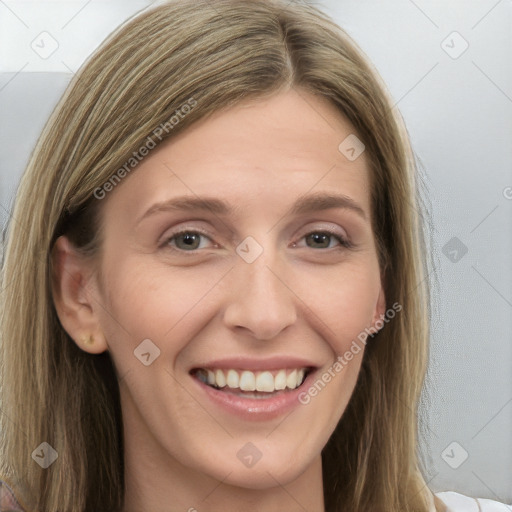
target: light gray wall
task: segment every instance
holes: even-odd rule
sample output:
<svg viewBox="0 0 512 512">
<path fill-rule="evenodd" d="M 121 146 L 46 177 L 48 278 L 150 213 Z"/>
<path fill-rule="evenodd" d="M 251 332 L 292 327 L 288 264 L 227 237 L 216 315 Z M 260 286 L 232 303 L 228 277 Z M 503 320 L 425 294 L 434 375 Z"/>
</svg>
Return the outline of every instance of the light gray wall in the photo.
<svg viewBox="0 0 512 512">
<path fill-rule="evenodd" d="M 512 127 L 512 2 L 508 0 L 440 0 L 436 1 L 388 0 L 323 0 L 318 3 L 350 33 L 377 66 L 404 116 L 432 203 L 432 228 L 434 301 L 431 364 L 421 407 L 423 431 L 422 445 L 430 457 L 426 475 L 432 490 L 454 490 L 471 495 L 512 503 Z M 38 134 L 72 74 L 112 27 L 149 2 L 45 2 L 0 2 L 0 221 L 4 226 L 17 182 Z M 59 46 L 53 54 L 44 60 L 29 47 L 32 41 L 50 51 L 53 37 Z M 38 37 L 44 30 L 52 35 L 43 42 Z"/>
<path fill-rule="evenodd" d="M 320 2 L 354 38 L 370 57 L 388 85 L 406 122 L 416 154 L 423 164 L 432 204 L 434 273 L 438 282 L 435 286 L 431 361 L 429 379 L 422 405 L 422 415 L 427 419 L 425 444 L 432 458 L 428 478 L 433 490 L 454 490 L 471 495 L 512 502 L 512 202 L 512 106 L 512 2 L 475 0 L 401 1 L 332 0 Z"/>
</svg>

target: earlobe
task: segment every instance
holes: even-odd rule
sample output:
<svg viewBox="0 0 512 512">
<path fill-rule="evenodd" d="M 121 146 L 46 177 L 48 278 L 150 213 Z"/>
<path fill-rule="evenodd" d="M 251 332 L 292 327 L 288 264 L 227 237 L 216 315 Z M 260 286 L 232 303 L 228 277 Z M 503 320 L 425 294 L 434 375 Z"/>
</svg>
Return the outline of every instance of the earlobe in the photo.
<svg viewBox="0 0 512 512">
<path fill-rule="evenodd" d="M 386 309 L 386 301 L 384 289 L 384 285 L 381 285 L 379 296 L 376 303 L 374 315 L 372 322 L 372 328 L 377 332 L 381 330 L 385 323 Z"/>
<path fill-rule="evenodd" d="M 81 349 L 87 352 L 96 354 L 104 352 L 108 347 L 100 323 L 97 312 L 99 306 L 98 299 L 94 297 L 93 274 L 90 262 L 82 256 L 64 235 L 57 239 L 52 251 L 52 293 L 55 306 L 61 324 L 69 335 Z"/>
</svg>

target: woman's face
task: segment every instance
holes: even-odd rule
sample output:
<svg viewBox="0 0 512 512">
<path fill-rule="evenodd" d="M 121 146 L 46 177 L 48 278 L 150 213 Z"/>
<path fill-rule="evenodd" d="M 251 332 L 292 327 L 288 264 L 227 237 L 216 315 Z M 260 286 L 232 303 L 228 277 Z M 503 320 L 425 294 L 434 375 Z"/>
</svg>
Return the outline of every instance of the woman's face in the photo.
<svg viewBox="0 0 512 512">
<path fill-rule="evenodd" d="M 126 448 L 142 460 L 151 460 L 151 467 L 208 476 L 235 486 L 259 489 L 291 482 L 319 461 L 321 451 L 346 408 L 357 379 L 364 350 L 353 351 L 349 363 L 344 355 L 362 331 L 370 327 L 385 309 L 374 237 L 371 230 L 368 162 L 364 152 L 356 159 L 343 141 L 355 131 L 328 102 L 304 92 L 290 91 L 265 100 L 257 100 L 215 114 L 153 150 L 104 200 L 104 236 L 98 278 L 94 290 L 94 312 L 119 375 Z M 334 363 L 340 355 L 344 360 L 341 371 Z"/>
</svg>

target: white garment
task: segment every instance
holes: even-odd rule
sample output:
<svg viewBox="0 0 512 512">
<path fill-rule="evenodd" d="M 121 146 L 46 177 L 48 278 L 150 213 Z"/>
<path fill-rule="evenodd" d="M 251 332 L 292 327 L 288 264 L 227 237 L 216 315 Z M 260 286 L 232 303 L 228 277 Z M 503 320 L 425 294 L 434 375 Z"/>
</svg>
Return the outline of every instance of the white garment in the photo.
<svg viewBox="0 0 512 512">
<path fill-rule="evenodd" d="M 512 505 L 507 505 L 493 500 L 480 498 L 476 499 L 451 491 L 437 492 L 436 495 L 447 507 L 449 512 L 512 512 Z"/>
</svg>

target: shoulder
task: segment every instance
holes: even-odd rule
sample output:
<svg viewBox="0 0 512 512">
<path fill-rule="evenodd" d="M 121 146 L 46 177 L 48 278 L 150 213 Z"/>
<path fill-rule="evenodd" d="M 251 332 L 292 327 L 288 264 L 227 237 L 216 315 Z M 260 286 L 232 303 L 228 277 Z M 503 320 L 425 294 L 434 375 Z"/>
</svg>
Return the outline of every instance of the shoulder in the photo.
<svg viewBox="0 0 512 512">
<path fill-rule="evenodd" d="M 0 480 L 0 512 L 25 512 L 16 498 L 13 491 L 6 482 Z"/>
<path fill-rule="evenodd" d="M 477 499 L 451 491 L 437 492 L 435 495 L 448 507 L 447 512 L 512 512 L 512 505 L 508 505 L 488 499 L 477 498 Z"/>
</svg>

